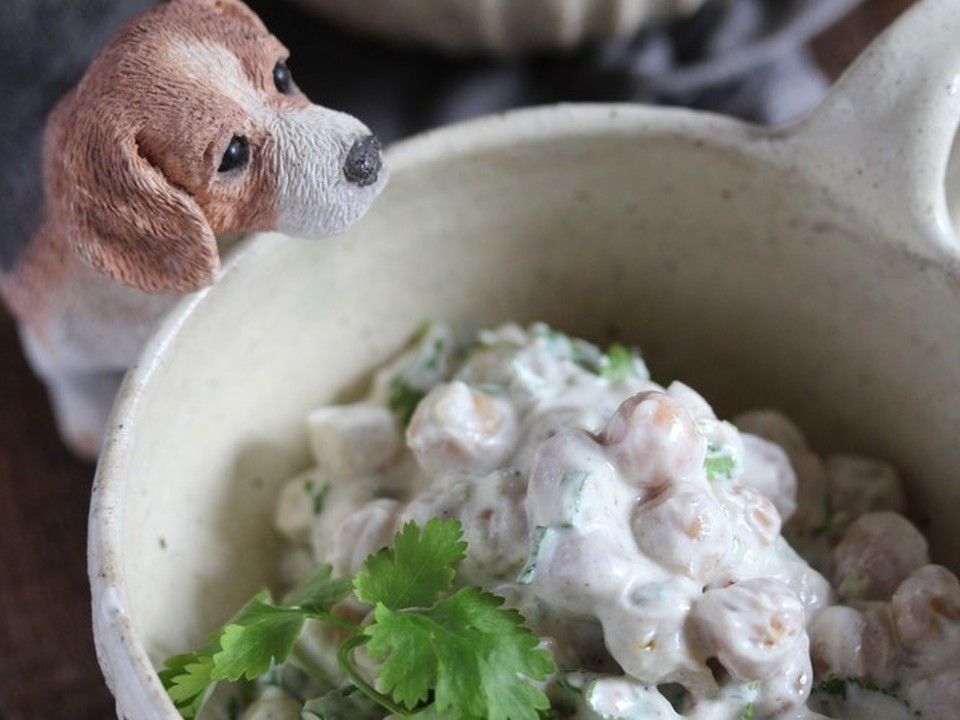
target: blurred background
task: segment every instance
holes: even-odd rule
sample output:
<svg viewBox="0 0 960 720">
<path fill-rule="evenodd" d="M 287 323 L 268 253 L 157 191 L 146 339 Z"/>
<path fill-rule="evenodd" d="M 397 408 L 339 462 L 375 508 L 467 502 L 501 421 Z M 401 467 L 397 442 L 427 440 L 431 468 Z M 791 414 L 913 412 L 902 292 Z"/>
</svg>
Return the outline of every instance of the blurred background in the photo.
<svg viewBox="0 0 960 720">
<path fill-rule="evenodd" d="M 502 0 L 498 3 L 467 0 L 250 0 L 249 4 L 291 51 L 290 67 L 298 84 L 313 101 L 358 115 L 387 144 L 424 130 L 486 113 L 555 102 L 610 101 L 682 106 L 721 113 L 771 127 L 789 124 L 808 113 L 861 50 L 915 0 L 581 0 Z M 77 461 L 60 445 L 42 387 L 25 364 L 12 318 L 0 307 L 0 720 L 23 720 L 67 714 L 77 720 L 114 717 L 113 702 L 97 667 L 90 627 L 85 557 L 87 506 L 94 466 Z M 75 83 L 92 57 L 122 23 L 155 4 L 154 0 L 0 0 L 0 266 L 7 268 L 38 223 L 41 211 L 40 148 L 44 118 L 57 99 Z"/>
</svg>

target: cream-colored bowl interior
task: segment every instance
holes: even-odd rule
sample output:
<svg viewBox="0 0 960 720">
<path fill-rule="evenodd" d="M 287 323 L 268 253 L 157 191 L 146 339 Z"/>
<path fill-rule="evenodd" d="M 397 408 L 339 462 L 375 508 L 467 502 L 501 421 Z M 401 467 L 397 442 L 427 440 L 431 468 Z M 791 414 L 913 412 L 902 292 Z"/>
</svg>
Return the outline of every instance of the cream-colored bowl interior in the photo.
<svg viewBox="0 0 960 720">
<path fill-rule="evenodd" d="M 392 181 L 369 215 L 342 237 L 311 242 L 276 236 L 257 237 L 239 252 L 215 287 L 184 302 L 163 327 L 126 381 L 100 465 L 92 508 L 90 547 L 95 631 L 100 659 L 121 713 L 135 720 L 176 717 L 150 665 L 195 645 L 263 583 L 270 583 L 280 543 L 270 524 L 278 485 L 308 463 L 303 417 L 307 410 L 357 391 L 372 368 L 395 352 L 425 319 L 448 320 L 463 334 L 508 320 L 541 321 L 603 343 L 616 340 L 639 344 L 657 380 L 681 379 L 702 391 L 722 416 L 758 406 L 776 406 L 797 419 L 817 449 L 863 452 L 890 459 L 903 471 L 914 516 L 931 540 L 934 558 L 960 570 L 960 441 L 960 265 L 944 182 L 949 144 L 940 162 L 916 162 L 917 174 L 933 168 L 932 191 L 913 196 L 894 181 L 885 195 L 890 166 L 851 152 L 857 142 L 831 130 L 846 100 L 828 103 L 818 120 L 779 135 L 696 113 L 619 106 L 554 107 L 491 118 L 417 138 L 389 151 Z M 869 92 L 871 73 L 860 70 L 845 92 Z M 960 113 L 937 115 L 952 134 Z M 948 12 L 949 0 L 928 3 Z"/>
</svg>

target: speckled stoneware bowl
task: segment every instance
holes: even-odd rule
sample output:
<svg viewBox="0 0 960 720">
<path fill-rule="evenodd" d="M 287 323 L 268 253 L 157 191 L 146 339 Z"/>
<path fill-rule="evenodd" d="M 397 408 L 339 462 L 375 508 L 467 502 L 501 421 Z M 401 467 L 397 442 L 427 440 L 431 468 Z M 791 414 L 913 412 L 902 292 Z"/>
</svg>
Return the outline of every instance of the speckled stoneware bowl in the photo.
<svg viewBox="0 0 960 720">
<path fill-rule="evenodd" d="M 344 237 L 313 243 L 274 235 L 258 237 L 238 252 L 216 287 L 186 300 L 165 323 L 125 382 L 97 475 L 91 514 L 90 555 L 94 625 L 100 661 L 121 715 L 134 720 L 177 718 L 153 668 L 167 656 L 194 646 L 270 577 L 280 544 L 270 525 L 278 483 L 308 464 L 304 412 L 355 386 L 429 318 L 447 319 L 464 332 L 510 319 L 544 322 L 604 342 L 614 332 L 642 347 L 656 379 L 681 378 L 704 392 L 723 415 L 758 405 L 777 405 L 798 420 L 819 448 L 857 450 L 893 459 L 910 479 L 909 497 L 928 529 L 936 560 L 960 568 L 960 238 L 960 159 L 954 143 L 960 112 L 960 19 L 955 0 L 923 0 L 869 50 L 811 119 L 776 134 L 719 117 L 682 111 L 623 106 L 552 107 L 490 118 L 420 136 L 388 151 L 393 179 L 371 213 Z"/>
<path fill-rule="evenodd" d="M 481 52 L 499 56 L 512 55 L 530 50 L 570 48 L 589 40 L 632 34 L 643 25 L 669 17 L 693 12 L 706 0 L 296 0 L 297 4 L 320 15 L 361 31 L 399 42 L 425 45 L 454 54 Z"/>
</svg>

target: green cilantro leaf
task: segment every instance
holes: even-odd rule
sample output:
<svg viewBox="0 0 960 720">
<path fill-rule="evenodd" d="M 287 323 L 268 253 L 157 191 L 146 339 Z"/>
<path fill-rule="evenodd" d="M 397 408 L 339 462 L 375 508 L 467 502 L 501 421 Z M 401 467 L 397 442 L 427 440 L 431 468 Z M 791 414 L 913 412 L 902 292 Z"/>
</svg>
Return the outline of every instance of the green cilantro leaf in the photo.
<svg viewBox="0 0 960 720">
<path fill-rule="evenodd" d="M 731 478 L 735 465 L 733 458 L 729 456 L 717 456 L 705 459 L 704 466 L 708 480 L 713 481 L 722 478 Z"/>
<path fill-rule="evenodd" d="M 183 717 L 188 719 L 195 717 L 206 698 L 212 682 L 211 675 L 214 665 L 211 652 L 200 651 L 195 653 L 173 656 L 166 661 L 164 669 L 159 672 L 160 678 L 172 701 Z"/>
<path fill-rule="evenodd" d="M 395 537 L 392 547 L 381 550 L 365 559 L 364 570 L 354 580 L 355 594 L 360 601 L 372 605 L 382 604 L 389 608 L 428 607 L 435 603 L 439 595 L 452 587 L 456 566 L 465 556 L 466 544 L 461 538 L 460 522 L 432 519 L 420 530 L 414 522 L 407 523 Z"/>
<path fill-rule="evenodd" d="M 251 606 L 240 621 L 232 622 L 225 627 L 219 639 L 221 650 L 213 655 L 214 668 L 211 673 L 211 679 L 234 681 L 244 677 L 250 681 L 269 671 L 272 664 L 283 662 L 291 651 L 306 618 L 302 610 L 282 608 L 258 602 Z"/>
<path fill-rule="evenodd" d="M 268 592 L 261 590 L 196 652 L 170 657 L 159 676 L 171 699 L 185 719 L 195 717 L 212 687 L 220 680 L 254 679 L 269 670 L 271 663 L 282 663 L 289 654 L 305 620 L 310 616 L 327 620 L 332 607 L 350 594 L 350 579 L 331 579 L 331 566 L 322 566 L 289 595 L 285 608 L 270 604 Z"/>
<path fill-rule="evenodd" d="M 375 612 L 376 623 L 369 627 L 365 633 L 373 639 L 366 647 L 371 657 L 377 659 L 388 656 L 378 671 L 378 686 L 393 695 L 394 699 L 408 709 L 414 709 L 421 703 L 426 702 L 439 674 L 439 660 L 435 640 L 436 623 L 422 614 L 393 611 L 380 604 Z"/>
<path fill-rule="evenodd" d="M 519 612 L 501 609 L 502 599 L 473 587 L 466 587 L 428 609 L 394 610 L 379 603 L 375 611 L 375 622 L 364 631 L 370 639 L 366 649 L 372 659 L 382 661 L 378 669 L 378 684 L 406 708 L 413 709 L 427 700 L 432 690 L 436 709 L 441 712 L 455 710 L 458 717 L 468 720 L 537 720 L 539 711 L 550 707 L 546 695 L 528 681 L 545 679 L 555 668 L 547 652 L 538 647 L 539 639 L 525 627 Z"/>
<path fill-rule="evenodd" d="M 322 565 L 309 577 L 285 597 L 283 605 L 289 608 L 300 608 L 315 614 L 323 614 L 331 612 L 332 608 L 351 594 L 352 582 L 350 578 L 331 578 L 332 570 L 331 565 Z"/>
<path fill-rule="evenodd" d="M 221 649 L 220 641 L 225 629 L 221 628 L 210 636 L 204 646 L 194 653 L 176 655 L 167 660 L 164 667 L 158 674 L 172 701 L 183 717 L 189 719 L 195 717 L 216 682 L 214 675 L 217 668 L 214 657 Z M 228 621 L 228 625 L 242 619 L 254 605 L 261 603 L 270 596 L 265 590 L 261 590 Z"/>
</svg>

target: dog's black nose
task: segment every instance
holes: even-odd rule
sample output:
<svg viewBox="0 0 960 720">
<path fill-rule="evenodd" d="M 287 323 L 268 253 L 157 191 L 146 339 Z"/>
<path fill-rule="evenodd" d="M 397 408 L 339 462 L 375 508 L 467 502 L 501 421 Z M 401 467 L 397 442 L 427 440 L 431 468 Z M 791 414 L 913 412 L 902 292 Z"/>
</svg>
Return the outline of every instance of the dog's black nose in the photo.
<svg viewBox="0 0 960 720">
<path fill-rule="evenodd" d="M 345 177 L 348 181 L 361 187 L 367 186 L 376 182 L 381 166 L 381 146 L 379 140 L 372 134 L 356 141 L 349 151 L 343 169 Z"/>
</svg>

